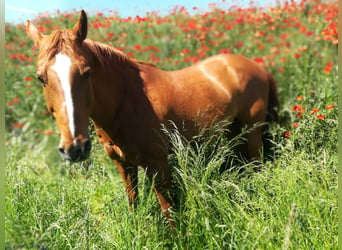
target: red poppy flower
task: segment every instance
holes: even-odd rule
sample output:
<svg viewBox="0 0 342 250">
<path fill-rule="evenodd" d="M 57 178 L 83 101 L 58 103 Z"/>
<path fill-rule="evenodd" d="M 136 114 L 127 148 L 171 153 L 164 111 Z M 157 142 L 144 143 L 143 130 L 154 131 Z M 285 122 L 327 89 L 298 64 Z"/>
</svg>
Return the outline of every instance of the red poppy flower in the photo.
<svg viewBox="0 0 342 250">
<path fill-rule="evenodd" d="M 220 53 L 224 54 L 228 54 L 232 51 L 229 49 L 221 49 Z"/>
<path fill-rule="evenodd" d="M 310 113 L 310 114 L 314 114 L 320 111 L 319 109 L 313 108 L 311 112 Z"/>
<path fill-rule="evenodd" d="M 182 54 L 185 54 L 190 52 L 190 50 L 188 49 L 183 49 L 179 52 Z"/>
<path fill-rule="evenodd" d="M 304 98 L 304 97 L 300 95 L 301 96 L 297 96 L 296 100 L 298 101 L 302 101 Z"/>
<path fill-rule="evenodd" d="M 24 127 L 24 124 L 22 124 L 18 122 L 14 123 L 13 126 L 17 128 L 20 128 Z"/>
<path fill-rule="evenodd" d="M 300 112 L 305 112 L 304 108 L 300 105 L 294 105 L 292 109 L 293 111 Z"/>
<path fill-rule="evenodd" d="M 296 117 L 303 118 L 303 117 L 302 113 L 298 113 L 297 112 Z"/>
<path fill-rule="evenodd" d="M 45 130 L 44 133 L 46 135 L 52 135 L 54 132 L 51 130 Z"/>
<path fill-rule="evenodd" d="M 324 71 L 326 74 L 330 74 L 332 70 L 333 64 L 332 62 L 328 62 L 325 67 L 324 70 Z"/>
<path fill-rule="evenodd" d="M 254 61 L 258 63 L 263 63 L 264 61 L 264 59 L 262 58 L 255 58 Z"/>
<path fill-rule="evenodd" d="M 142 46 L 138 44 L 136 45 L 133 46 L 133 47 L 135 50 L 142 51 Z"/>
</svg>

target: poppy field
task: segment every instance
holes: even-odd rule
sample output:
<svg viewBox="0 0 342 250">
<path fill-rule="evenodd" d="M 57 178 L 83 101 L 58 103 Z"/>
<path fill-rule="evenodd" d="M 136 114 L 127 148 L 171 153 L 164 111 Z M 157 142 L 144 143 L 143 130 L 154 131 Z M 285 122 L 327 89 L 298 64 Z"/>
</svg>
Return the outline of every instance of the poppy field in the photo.
<svg viewBox="0 0 342 250">
<path fill-rule="evenodd" d="M 337 249 L 337 183 L 338 67 L 337 63 L 338 43 L 338 2 L 320 0 L 280 1 L 272 7 L 233 7 L 224 0 L 209 5 L 211 9 L 205 12 L 194 6 L 191 11 L 177 5 L 166 15 L 159 15 L 158 10 L 138 16 L 122 18 L 116 11 L 108 10 L 88 16 L 88 38 L 111 45 L 134 59 L 150 62 L 166 70 L 182 69 L 212 55 L 222 53 L 239 54 L 267 67 L 278 84 L 280 124 L 271 124 L 269 132 L 272 136 L 273 156 L 261 161 L 261 171 L 242 175 L 235 171 L 220 172 L 221 164 L 232 154 L 231 147 L 236 141 L 224 143 L 213 150 L 210 136 L 224 133 L 219 125 L 196 141 L 187 141 L 175 131 L 169 131 L 174 151 L 170 156 L 177 202 L 173 212 L 176 230 L 171 230 L 160 211 L 158 202 L 143 170 L 139 169 L 140 187 L 139 206 L 134 212 L 130 211 L 121 177 L 92 132 L 93 148 L 89 161 L 73 164 L 62 161 L 57 150 L 59 134 L 54 121 L 46 108 L 41 85 L 35 76 L 38 51 L 26 34 L 24 24 L 5 24 L 5 121 L 6 125 L 5 144 L 6 163 L 5 174 L 6 195 L 5 244 L 7 249 Z M 73 28 L 80 14 L 75 12 L 56 11 L 49 17 L 42 16 L 33 21 L 40 31 L 48 35 L 54 29 Z M 254 163 L 241 163 L 245 169 L 252 169 Z"/>
</svg>

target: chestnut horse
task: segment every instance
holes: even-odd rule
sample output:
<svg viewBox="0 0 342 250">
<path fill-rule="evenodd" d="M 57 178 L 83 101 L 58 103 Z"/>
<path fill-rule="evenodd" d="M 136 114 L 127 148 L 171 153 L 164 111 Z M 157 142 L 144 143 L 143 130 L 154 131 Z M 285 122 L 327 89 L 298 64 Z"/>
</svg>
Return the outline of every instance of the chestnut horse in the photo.
<svg viewBox="0 0 342 250">
<path fill-rule="evenodd" d="M 59 152 L 64 159 L 74 162 L 86 159 L 90 155 L 91 144 L 88 131 L 89 117 L 93 120 L 99 141 L 103 144 L 106 152 L 113 160 L 124 181 L 130 205 L 136 205 L 138 190 L 137 165 L 144 167 L 149 178 L 154 178 L 154 189 L 163 211 L 171 225 L 170 215 L 171 199 L 169 193 L 171 186 L 171 177 L 167 159 L 168 151 L 167 136 L 161 132 L 161 125 L 172 121 L 179 127 L 185 127 L 183 132 L 186 137 L 194 136 L 197 132 L 198 126 L 206 126 L 216 118 L 238 120 L 242 126 L 252 127 L 254 123 L 264 122 L 268 113 L 276 119 L 277 115 L 274 109 L 278 104 L 275 82 L 267 71 L 256 63 L 241 56 L 225 54 L 213 56 L 184 69 L 173 71 L 164 71 L 151 64 L 130 59 L 123 53 L 107 45 L 87 39 L 87 17 L 83 9 L 73 29 L 56 30 L 49 35 L 42 35 L 29 20 L 26 24 L 26 32 L 39 48 L 39 55 L 37 63 L 37 77 L 42 83 L 47 107 L 56 120 L 61 136 L 59 147 Z M 262 142 L 262 128 L 258 127 L 248 134 L 245 156 L 250 159 L 259 159 Z"/>
</svg>

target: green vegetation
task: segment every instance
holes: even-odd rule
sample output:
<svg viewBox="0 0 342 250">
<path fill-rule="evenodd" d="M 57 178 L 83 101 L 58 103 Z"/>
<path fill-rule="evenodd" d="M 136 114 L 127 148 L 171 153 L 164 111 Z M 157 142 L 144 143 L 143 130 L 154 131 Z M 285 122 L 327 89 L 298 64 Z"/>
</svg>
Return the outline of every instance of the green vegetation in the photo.
<svg viewBox="0 0 342 250">
<path fill-rule="evenodd" d="M 5 144 L 6 162 L 6 249 L 281 249 L 337 249 L 337 87 L 337 2 L 310 0 L 289 4 L 284 3 L 271 9 L 225 9 L 224 3 L 207 13 L 190 15 L 183 8 L 176 8 L 168 15 L 164 17 L 152 14 L 146 17 L 124 18 L 99 14 L 89 18 L 89 38 L 111 44 L 133 58 L 152 62 L 161 67 L 169 70 L 186 67 L 208 56 L 219 53 L 231 53 L 242 54 L 266 66 L 277 81 L 281 106 L 279 111 L 282 123 L 271 127 L 271 133 L 277 146 L 276 157 L 273 161 L 263 161 L 261 171 L 242 176 L 234 172 L 220 174 L 220 167 L 226 156 L 231 154 L 231 142 L 220 141 L 213 152 L 212 138 L 222 134 L 221 126 L 215 126 L 208 137 L 197 138 L 195 142 L 185 141 L 176 131 L 172 131 L 171 136 L 174 152 L 170 158 L 178 200 L 174 213 L 176 229 L 171 231 L 160 211 L 158 202 L 143 171 L 139 170 L 140 184 L 140 203 L 137 211 L 130 212 L 122 181 L 113 164 L 105 155 L 101 145 L 94 140 L 91 158 L 83 163 L 73 164 L 62 162 L 56 149 L 59 137 L 55 124 L 46 109 L 40 83 L 34 79 L 37 52 L 25 34 L 23 25 L 6 24 L 5 84 L 6 88 L 6 140 Z M 73 27 L 78 14 L 62 13 L 56 17 L 35 19 L 35 23 L 45 34 L 56 28 Z M 248 169 L 254 167 L 250 162 L 243 165 Z"/>
</svg>

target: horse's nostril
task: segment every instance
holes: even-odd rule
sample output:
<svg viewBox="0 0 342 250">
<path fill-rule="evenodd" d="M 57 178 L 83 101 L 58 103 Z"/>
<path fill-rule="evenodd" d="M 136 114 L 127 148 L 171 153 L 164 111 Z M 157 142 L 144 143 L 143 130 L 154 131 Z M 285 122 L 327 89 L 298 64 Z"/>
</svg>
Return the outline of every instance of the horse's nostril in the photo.
<svg viewBox="0 0 342 250">
<path fill-rule="evenodd" d="M 78 161 L 82 153 L 81 151 L 81 147 L 78 145 L 76 145 L 71 148 L 70 149 L 68 153 L 69 157 L 70 155 L 71 161 Z"/>
<path fill-rule="evenodd" d="M 66 160 L 73 162 L 81 161 L 87 159 L 89 156 L 91 149 L 91 140 L 87 139 L 83 144 L 74 144 L 69 147 L 70 148 L 58 147 L 58 149 L 63 159 Z"/>
<path fill-rule="evenodd" d="M 91 150 L 91 142 L 92 141 L 88 140 L 84 143 L 84 152 L 87 153 Z"/>
<path fill-rule="evenodd" d="M 64 154 L 65 152 L 63 147 L 59 147 L 58 149 L 61 154 Z"/>
<path fill-rule="evenodd" d="M 58 149 L 60 154 L 64 160 L 73 161 L 77 161 L 79 158 L 81 154 L 81 150 L 79 146 L 77 145 L 72 147 L 71 147 L 68 149 L 62 148 L 64 147 L 59 147 Z"/>
</svg>

